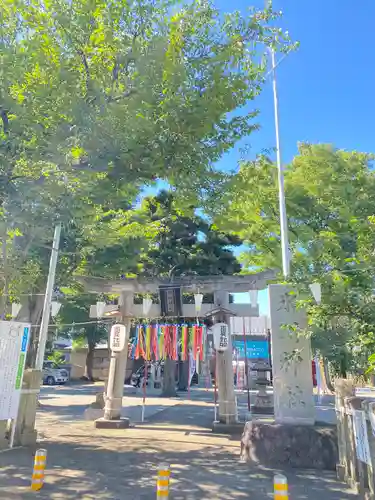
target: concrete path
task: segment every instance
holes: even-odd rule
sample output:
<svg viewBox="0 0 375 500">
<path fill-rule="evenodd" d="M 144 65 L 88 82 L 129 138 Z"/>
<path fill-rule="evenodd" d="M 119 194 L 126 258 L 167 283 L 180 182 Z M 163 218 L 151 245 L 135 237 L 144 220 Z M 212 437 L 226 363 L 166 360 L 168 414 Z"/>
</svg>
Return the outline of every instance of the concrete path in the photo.
<svg viewBox="0 0 375 500">
<path fill-rule="evenodd" d="M 41 411 L 52 413 L 62 421 L 72 421 L 85 418 L 84 412 L 89 404 L 93 401 L 95 393 L 103 390 L 104 383 L 97 383 L 93 384 L 76 384 L 63 386 L 43 387 L 41 392 L 40 401 L 42 405 Z M 131 386 L 124 386 L 123 416 L 129 417 L 132 421 L 137 422 L 141 421 L 142 398 L 142 389 L 137 390 Z M 324 396 L 320 398 L 315 394 L 316 417 L 318 421 L 334 425 L 336 421 L 336 417 L 334 405 L 334 396 Z M 172 400 L 161 398 L 156 394 L 147 394 L 146 417 L 163 410 L 165 406 L 170 405 Z M 214 395 L 212 389 L 207 390 L 203 387 L 194 387 L 189 397 L 187 393 L 180 393 L 180 399 L 191 397 L 195 400 L 205 401 L 212 405 L 212 415 L 214 415 L 213 406 Z M 247 408 L 247 392 L 236 390 L 239 418 L 244 421 L 248 413 Z M 252 390 L 250 397 L 253 403 L 257 391 Z M 272 389 L 267 392 L 273 393 Z M 173 399 L 171 403 L 175 404 Z"/>
<path fill-rule="evenodd" d="M 99 382 L 94 384 L 86 384 L 82 385 L 43 387 L 39 399 L 41 405 L 39 409 L 39 414 L 40 418 L 62 422 L 76 422 L 82 420 L 94 420 L 102 416 L 105 411 L 88 409 L 89 405 L 95 400 L 95 394 L 104 390 L 104 384 Z M 136 389 L 131 386 L 124 386 L 124 396 L 123 401 L 122 416 L 130 418 L 131 421 L 135 423 L 141 422 L 143 393 L 142 389 Z M 148 394 L 145 408 L 145 417 L 147 418 L 176 404 L 176 400 Z"/>
<path fill-rule="evenodd" d="M 63 393 L 47 403 L 51 408 L 43 408 L 39 415 L 38 424 L 41 440 L 40 445 L 48 450 L 46 482 L 42 491 L 36 494 L 29 489 L 33 458 L 31 450 L 18 449 L 0 454 L 0 500 L 36 499 L 61 500 L 85 499 L 90 500 L 151 500 L 156 498 L 155 489 L 156 468 L 161 463 L 170 464 L 172 472 L 170 500 L 231 500 L 244 499 L 263 500 L 272 499 L 272 481 L 274 470 L 262 468 L 253 468 L 239 462 L 239 439 L 226 436 L 213 435 L 210 430 L 214 409 L 202 392 L 192 391 L 193 400 L 180 399 L 170 400 L 155 399 L 154 404 L 159 410 L 149 415 L 147 422 L 130 429 L 121 431 L 95 430 L 93 424 L 78 417 L 72 421 L 64 420 Z M 290 487 L 290 500 L 348 500 L 356 498 L 329 473 L 287 471 Z M 72 416 L 78 408 L 68 410 Z M 79 403 L 79 394 L 74 403 Z"/>
</svg>

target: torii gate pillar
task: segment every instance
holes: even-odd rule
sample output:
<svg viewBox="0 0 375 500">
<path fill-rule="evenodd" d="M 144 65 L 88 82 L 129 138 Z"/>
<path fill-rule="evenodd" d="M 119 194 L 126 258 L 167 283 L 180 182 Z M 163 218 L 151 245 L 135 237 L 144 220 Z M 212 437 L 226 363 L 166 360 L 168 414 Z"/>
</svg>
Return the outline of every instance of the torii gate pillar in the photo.
<svg viewBox="0 0 375 500">
<path fill-rule="evenodd" d="M 121 352 L 111 352 L 111 355 L 107 387 L 105 397 L 104 417 L 96 420 L 95 425 L 96 428 L 126 428 L 130 426 L 129 418 L 121 418 L 124 379 L 128 354 L 128 342 L 131 323 L 131 310 L 133 299 L 133 293 L 126 292 L 122 292 L 121 297 L 121 303 L 120 310 L 122 318 L 122 323 L 125 325 L 127 337 L 125 343 L 125 349 Z"/>
<path fill-rule="evenodd" d="M 217 352 L 217 370 L 219 402 L 219 422 L 222 424 L 231 425 L 237 423 L 238 419 L 237 407 L 234 388 L 234 381 L 232 359 L 232 346 L 231 333 L 228 339 L 228 348 L 223 352 Z M 215 306 L 225 310 L 229 309 L 229 293 L 226 291 L 218 291 L 214 293 L 214 298 Z M 226 312 L 221 312 L 214 316 L 215 318 L 215 323 L 224 322 L 230 325 L 230 317 Z"/>
</svg>

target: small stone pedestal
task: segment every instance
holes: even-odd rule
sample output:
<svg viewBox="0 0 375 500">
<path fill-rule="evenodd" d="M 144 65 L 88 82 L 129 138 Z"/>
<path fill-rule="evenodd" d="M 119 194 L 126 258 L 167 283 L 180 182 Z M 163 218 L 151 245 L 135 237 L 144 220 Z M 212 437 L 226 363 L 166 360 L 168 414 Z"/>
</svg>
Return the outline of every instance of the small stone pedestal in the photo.
<svg viewBox="0 0 375 500">
<path fill-rule="evenodd" d="M 257 388 L 258 392 L 255 398 L 255 403 L 251 407 L 252 413 L 257 414 L 272 415 L 274 412 L 273 402 L 273 398 L 271 394 L 267 394 L 266 389 L 268 385 L 268 380 L 266 374 L 271 370 L 270 367 L 265 366 L 263 367 L 257 367 L 256 369 L 258 373 L 256 383 Z"/>
<path fill-rule="evenodd" d="M 130 420 L 128 418 L 124 418 L 109 420 L 105 420 L 104 418 L 100 418 L 96 420 L 95 421 L 95 428 L 100 429 L 124 429 L 129 428 L 130 424 Z"/>
</svg>

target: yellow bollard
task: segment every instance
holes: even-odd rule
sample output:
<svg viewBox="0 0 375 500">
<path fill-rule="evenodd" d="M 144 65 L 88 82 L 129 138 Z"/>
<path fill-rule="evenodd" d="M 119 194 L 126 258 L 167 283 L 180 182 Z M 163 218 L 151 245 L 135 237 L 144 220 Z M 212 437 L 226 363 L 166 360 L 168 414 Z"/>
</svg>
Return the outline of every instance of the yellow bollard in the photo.
<svg viewBox="0 0 375 500">
<path fill-rule="evenodd" d="M 167 465 L 163 464 L 158 467 L 157 486 L 157 499 L 168 499 L 169 497 L 169 493 L 170 471 L 170 467 Z"/>
<path fill-rule="evenodd" d="M 47 450 L 43 449 L 40 449 L 36 451 L 34 463 L 34 467 L 32 476 L 31 489 L 36 491 L 40 490 L 43 486 L 44 482 L 44 473 L 46 465 Z"/>
<path fill-rule="evenodd" d="M 288 485 L 287 478 L 283 475 L 279 474 L 274 476 L 274 500 L 288 500 L 289 496 L 288 495 Z"/>
</svg>

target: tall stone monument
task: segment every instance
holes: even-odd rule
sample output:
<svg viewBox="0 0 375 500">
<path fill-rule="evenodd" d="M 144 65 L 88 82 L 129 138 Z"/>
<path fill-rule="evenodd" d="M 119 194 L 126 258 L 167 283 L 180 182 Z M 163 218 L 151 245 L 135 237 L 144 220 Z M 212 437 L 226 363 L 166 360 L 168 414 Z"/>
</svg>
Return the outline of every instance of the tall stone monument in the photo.
<svg viewBox="0 0 375 500">
<path fill-rule="evenodd" d="M 312 363 L 312 358 L 310 340 L 301 334 L 301 330 L 306 326 L 306 315 L 304 310 L 296 309 L 295 298 L 290 287 L 286 285 L 275 284 L 269 286 L 269 300 L 272 342 L 272 353 L 275 419 L 276 423 L 304 425 L 313 425 L 315 421 L 315 408 L 313 396 Z"/>
</svg>

